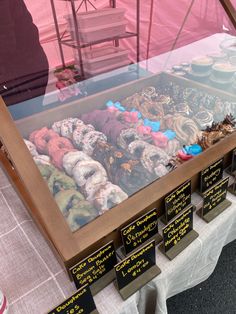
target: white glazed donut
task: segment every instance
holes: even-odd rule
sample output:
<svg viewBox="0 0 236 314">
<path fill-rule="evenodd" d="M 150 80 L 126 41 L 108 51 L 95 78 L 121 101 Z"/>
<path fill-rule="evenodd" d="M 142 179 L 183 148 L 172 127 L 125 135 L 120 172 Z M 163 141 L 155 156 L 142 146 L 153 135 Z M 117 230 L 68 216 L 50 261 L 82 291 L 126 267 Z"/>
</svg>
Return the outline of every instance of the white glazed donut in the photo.
<svg viewBox="0 0 236 314">
<path fill-rule="evenodd" d="M 88 155 L 81 151 L 73 151 L 65 154 L 63 158 L 63 167 L 68 175 L 72 177 L 73 169 L 77 163 L 81 161 L 92 160 Z"/>
<path fill-rule="evenodd" d="M 36 149 L 36 147 L 31 141 L 24 139 L 24 141 L 26 145 L 32 156 L 36 156 L 39 155 Z"/>
<path fill-rule="evenodd" d="M 107 182 L 107 175 L 105 170 L 102 165 L 98 162 L 93 160 L 87 160 L 85 161 L 77 162 L 76 166 L 73 169 L 73 176 L 78 186 L 83 187 L 84 187 L 86 193 L 89 199 L 90 198 L 91 198 L 94 193 L 99 189 L 101 185 Z"/>
<path fill-rule="evenodd" d="M 36 155 L 38 156 L 34 156 L 33 158 L 36 164 L 41 165 L 52 165 L 51 161 L 49 156 L 45 155 Z"/>
</svg>

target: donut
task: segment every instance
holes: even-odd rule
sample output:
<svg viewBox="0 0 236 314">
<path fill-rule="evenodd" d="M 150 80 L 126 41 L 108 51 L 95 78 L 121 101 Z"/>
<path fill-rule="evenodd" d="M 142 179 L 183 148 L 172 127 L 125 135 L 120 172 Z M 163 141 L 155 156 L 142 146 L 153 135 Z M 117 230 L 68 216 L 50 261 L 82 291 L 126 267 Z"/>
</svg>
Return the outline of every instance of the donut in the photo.
<svg viewBox="0 0 236 314">
<path fill-rule="evenodd" d="M 43 127 L 42 129 L 34 131 L 30 136 L 30 141 L 32 141 L 35 145 L 37 149 L 37 151 L 41 154 L 47 154 L 48 152 L 47 147 L 48 149 L 48 142 L 59 137 L 59 135 L 55 132 L 53 130 L 49 130 L 47 127 Z"/>
<path fill-rule="evenodd" d="M 66 190 L 62 190 L 55 194 L 54 197 L 54 198 L 60 209 L 64 217 L 68 216 L 69 210 L 72 208 L 76 208 L 76 206 L 80 201 L 84 200 L 84 196 L 79 192 L 73 189 L 70 189 Z"/>
<path fill-rule="evenodd" d="M 39 165 L 39 164 L 46 165 L 51 165 L 51 161 L 49 156 L 45 155 L 36 155 L 38 156 L 34 156 L 33 158 L 36 164 Z"/>
<path fill-rule="evenodd" d="M 159 178 L 160 178 L 165 175 L 169 172 L 165 165 L 161 164 L 158 165 L 158 166 L 154 168 L 155 173 L 158 177 Z"/>
<path fill-rule="evenodd" d="M 24 141 L 28 149 L 33 157 L 39 155 L 36 149 L 36 147 L 32 142 L 25 139 L 24 140 Z"/>
<path fill-rule="evenodd" d="M 141 158 L 141 162 L 146 169 L 150 172 L 152 172 L 155 167 L 160 164 L 164 164 L 168 163 L 169 157 L 161 148 L 149 144 L 143 151 Z"/>
<path fill-rule="evenodd" d="M 136 140 L 139 140 L 140 138 L 140 137 L 135 129 L 131 128 L 127 129 L 122 130 L 117 140 L 117 145 L 124 149 L 126 149 L 130 143 Z"/>
<path fill-rule="evenodd" d="M 76 184 L 74 180 L 61 171 L 55 170 L 51 175 L 48 180 L 48 186 L 50 190 L 53 195 L 57 193 L 58 191 L 65 190 L 73 189 L 76 190 Z"/>
<path fill-rule="evenodd" d="M 53 139 L 48 142 L 48 153 L 52 160 L 52 162 L 57 168 L 62 169 L 63 169 L 63 158 L 65 154 L 69 152 L 74 150 L 73 147 L 72 143 L 67 139 L 62 137 L 58 137 Z"/>
<path fill-rule="evenodd" d="M 128 198 L 128 196 L 119 186 L 115 185 L 110 182 L 107 182 L 107 183 L 100 187 L 100 188 L 94 196 L 94 205 L 98 208 L 99 212 L 100 215 L 107 211 L 109 209 L 120 203 L 126 199 Z"/>
<path fill-rule="evenodd" d="M 78 162 L 82 161 L 93 160 L 88 155 L 81 151 L 71 151 L 67 153 L 63 156 L 63 162 L 62 160 L 63 167 L 66 172 L 69 176 L 72 176 L 73 170 L 73 169 L 77 163 Z"/>
<path fill-rule="evenodd" d="M 53 165 L 43 164 L 38 164 L 37 166 L 43 178 L 47 181 L 54 171 L 56 170 L 54 166 Z"/>
<path fill-rule="evenodd" d="M 211 112 L 210 114 L 210 112 L 206 110 L 202 110 L 202 111 L 197 112 L 194 117 L 194 120 L 197 122 L 201 129 L 205 129 L 207 126 L 211 126 L 213 122 L 213 116 Z"/>
<path fill-rule="evenodd" d="M 101 142 L 107 142 L 107 137 L 102 133 L 98 131 L 90 131 L 92 132 L 88 132 L 84 137 L 82 141 L 82 145 L 83 153 L 84 151 L 87 155 L 91 156 L 93 153 L 95 146 L 98 141 Z"/>
<path fill-rule="evenodd" d="M 176 139 L 171 139 L 173 140 L 169 140 L 166 147 L 165 146 L 164 150 L 169 156 L 175 156 L 175 155 L 180 148 L 180 144 L 178 140 Z"/>
<path fill-rule="evenodd" d="M 80 120 L 76 118 L 67 118 L 69 119 L 64 119 L 61 124 L 61 127 L 60 132 L 61 136 L 65 137 L 70 139 L 72 136 L 73 132 L 76 127 L 84 125 L 83 121 Z"/>
<path fill-rule="evenodd" d="M 98 162 L 93 160 L 85 160 L 87 161 L 82 161 L 77 163 L 75 167 L 73 169 L 73 176 L 78 186 L 83 187 L 89 199 L 89 197 L 90 197 L 99 189 L 100 185 L 106 183 L 108 179 L 107 176 L 106 172 L 102 165 Z"/>
<path fill-rule="evenodd" d="M 89 125 L 83 125 L 79 126 L 73 131 L 72 140 L 74 144 L 77 148 L 82 148 L 82 142 L 84 138 L 84 136 L 88 133 L 92 131 L 95 131 L 94 127 L 92 125 L 88 124 Z"/>
<path fill-rule="evenodd" d="M 128 151 L 136 158 L 140 159 L 142 155 L 143 150 L 150 145 L 146 142 L 142 140 L 137 140 L 132 142 L 128 145 Z"/>
<path fill-rule="evenodd" d="M 196 142 L 197 139 L 200 132 L 196 124 L 192 119 L 184 117 L 180 115 L 177 115 L 173 117 L 173 129 L 176 133 L 177 137 L 183 144 L 190 145 Z"/>
<path fill-rule="evenodd" d="M 77 208 L 73 208 L 69 210 L 69 214 L 66 220 L 67 220 L 68 223 L 72 232 L 77 230 L 84 225 L 98 217 L 99 215 L 98 211 L 87 201 L 85 200 L 78 202 L 78 206 Z"/>
</svg>

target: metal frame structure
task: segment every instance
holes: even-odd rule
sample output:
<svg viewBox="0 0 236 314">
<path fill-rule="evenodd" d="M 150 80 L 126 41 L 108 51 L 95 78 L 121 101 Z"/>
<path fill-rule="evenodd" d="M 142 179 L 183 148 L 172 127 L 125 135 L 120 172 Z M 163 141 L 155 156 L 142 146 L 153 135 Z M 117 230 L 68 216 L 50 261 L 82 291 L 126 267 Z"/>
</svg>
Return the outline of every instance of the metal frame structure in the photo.
<svg viewBox="0 0 236 314">
<path fill-rule="evenodd" d="M 66 0 L 70 2 L 72 15 L 75 28 L 75 42 L 71 39 L 65 39 L 66 31 L 61 34 L 60 32 L 58 20 L 56 11 L 55 0 L 50 0 L 51 4 L 52 11 L 56 32 L 61 60 L 63 67 L 66 67 L 63 46 L 64 45 L 68 46 L 77 50 L 79 58 L 80 68 L 81 74 L 81 78 L 84 79 L 85 77 L 83 62 L 82 49 L 86 47 L 92 46 L 103 42 L 114 41 L 115 46 L 119 46 L 119 40 L 125 38 L 136 37 L 137 39 L 136 46 L 137 44 L 136 55 L 136 59 L 137 63 L 139 62 L 140 50 L 140 0 L 136 0 L 136 32 L 127 32 L 123 35 L 112 37 L 105 39 L 91 42 L 87 43 L 81 43 L 79 38 L 78 25 L 76 15 L 84 4 L 85 11 L 89 11 L 89 4 L 93 9 L 97 9 L 91 0 L 81 0 L 77 8 L 75 5 L 75 0 Z M 109 4 L 111 8 L 116 8 L 116 0 L 109 0 Z"/>
</svg>

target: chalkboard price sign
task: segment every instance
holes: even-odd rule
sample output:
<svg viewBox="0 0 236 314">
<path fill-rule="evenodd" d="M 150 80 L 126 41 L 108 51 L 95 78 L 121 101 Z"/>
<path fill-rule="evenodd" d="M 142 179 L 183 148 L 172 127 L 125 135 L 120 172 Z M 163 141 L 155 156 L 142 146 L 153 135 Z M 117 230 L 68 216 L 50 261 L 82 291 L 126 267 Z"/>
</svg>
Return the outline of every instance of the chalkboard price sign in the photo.
<svg viewBox="0 0 236 314">
<path fill-rule="evenodd" d="M 96 306 L 93 299 L 89 286 L 85 286 L 83 287 L 82 287 L 74 294 L 69 298 L 49 312 L 47 313 L 50 314 L 59 314 L 57 313 L 64 314 L 88 314 L 92 313 L 94 314 L 99 312 L 96 310 Z"/>
<path fill-rule="evenodd" d="M 122 229 L 121 230 L 121 234 L 124 247 L 126 255 L 127 254 L 138 248 L 138 247 L 158 233 L 158 214 L 157 209 L 153 209 L 144 215 L 140 217 Z"/>
<path fill-rule="evenodd" d="M 223 179 L 211 188 L 205 192 L 203 194 L 203 202 L 202 215 L 204 216 L 211 211 L 226 199 L 227 193 L 228 181 L 229 183 L 229 177 Z"/>
<path fill-rule="evenodd" d="M 218 181 L 222 179 L 223 175 L 223 158 L 212 164 L 205 169 L 201 171 L 200 178 L 200 192 L 203 193 L 218 182 Z"/>
<path fill-rule="evenodd" d="M 177 188 L 177 189 L 167 196 L 165 198 L 165 222 L 167 223 L 176 216 L 184 209 L 191 204 L 191 181 L 189 180 L 182 185 Z"/>
<path fill-rule="evenodd" d="M 177 217 L 176 217 L 174 221 L 168 224 L 163 230 L 164 249 L 165 253 L 167 252 L 181 241 L 188 233 L 192 231 L 193 227 L 193 207 L 192 205 L 189 207 L 182 213 Z"/>
<path fill-rule="evenodd" d="M 90 285 L 94 283 L 100 279 L 106 274 L 112 270 L 117 261 L 116 255 L 113 242 L 112 241 L 107 244 L 71 268 L 70 267 L 70 272 L 77 288 L 79 288 L 86 284 Z"/>
</svg>

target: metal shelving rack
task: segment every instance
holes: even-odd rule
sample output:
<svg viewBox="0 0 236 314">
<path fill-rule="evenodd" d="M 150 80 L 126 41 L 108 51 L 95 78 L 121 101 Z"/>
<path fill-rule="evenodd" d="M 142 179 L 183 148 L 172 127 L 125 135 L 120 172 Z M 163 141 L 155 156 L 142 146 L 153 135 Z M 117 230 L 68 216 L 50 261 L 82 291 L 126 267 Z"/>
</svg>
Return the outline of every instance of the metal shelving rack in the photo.
<svg viewBox="0 0 236 314">
<path fill-rule="evenodd" d="M 81 79 L 84 79 L 85 77 L 83 62 L 82 49 L 88 47 L 101 43 L 106 42 L 113 41 L 115 46 L 119 46 L 119 40 L 126 38 L 136 37 L 136 59 L 137 63 L 139 62 L 140 50 L 140 0 L 136 0 L 136 32 L 127 32 L 119 36 L 112 37 L 101 40 L 85 43 L 81 43 L 79 38 L 78 25 L 76 16 L 78 12 L 84 4 L 85 8 L 85 11 L 89 11 L 89 5 L 93 10 L 97 9 L 91 0 L 81 0 L 77 7 L 75 4 L 75 0 L 63 0 L 69 2 L 70 2 L 70 8 L 72 13 L 75 30 L 75 42 L 71 39 L 65 39 L 66 34 L 67 36 L 67 31 L 64 31 L 61 35 L 60 31 L 57 16 L 55 2 L 56 0 L 50 0 L 54 21 L 58 43 L 61 60 L 63 67 L 65 67 L 65 60 L 63 48 L 63 45 L 68 46 L 77 50 L 79 58 L 80 67 L 81 75 Z M 111 8 L 116 8 L 117 0 L 109 0 L 109 4 Z"/>
</svg>

